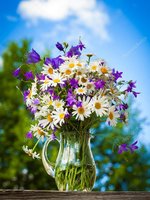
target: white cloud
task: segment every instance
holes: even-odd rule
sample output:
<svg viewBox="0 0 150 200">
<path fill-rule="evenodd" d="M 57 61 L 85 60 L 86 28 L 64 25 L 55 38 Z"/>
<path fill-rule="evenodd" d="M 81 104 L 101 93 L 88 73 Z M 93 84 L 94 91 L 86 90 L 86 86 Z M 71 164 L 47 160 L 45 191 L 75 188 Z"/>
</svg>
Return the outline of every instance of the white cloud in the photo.
<svg viewBox="0 0 150 200">
<path fill-rule="evenodd" d="M 109 35 L 107 30 L 107 26 L 109 23 L 109 17 L 107 12 L 106 9 L 102 3 L 97 3 L 96 0 L 44 0 L 25 0 L 21 1 L 18 7 L 18 11 L 22 18 L 30 22 L 34 23 L 41 19 L 46 20 L 58 22 L 58 21 L 62 21 L 66 19 L 70 19 L 75 17 L 80 25 L 91 30 L 93 32 L 100 36 L 100 38 L 104 40 L 108 40 L 109 39 Z"/>
</svg>

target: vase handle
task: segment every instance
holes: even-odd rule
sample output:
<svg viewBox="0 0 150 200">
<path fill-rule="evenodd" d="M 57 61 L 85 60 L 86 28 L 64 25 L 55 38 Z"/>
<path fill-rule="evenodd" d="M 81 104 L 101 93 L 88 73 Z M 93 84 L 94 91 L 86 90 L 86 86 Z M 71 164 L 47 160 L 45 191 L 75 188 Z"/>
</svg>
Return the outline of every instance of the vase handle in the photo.
<svg viewBox="0 0 150 200">
<path fill-rule="evenodd" d="M 51 141 L 55 141 L 53 140 L 54 139 L 48 138 L 44 144 L 42 151 L 42 161 L 45 169 L 47 173 L 53 177 L 54 179 L 55 175 L 54 170 L 55 163 L 52 163 L 48 160 L 47 151 L 48 146 Z M 60 142 L 57 138 L 54 140 L 57 140 L 60 144 Z"/>
</svg>

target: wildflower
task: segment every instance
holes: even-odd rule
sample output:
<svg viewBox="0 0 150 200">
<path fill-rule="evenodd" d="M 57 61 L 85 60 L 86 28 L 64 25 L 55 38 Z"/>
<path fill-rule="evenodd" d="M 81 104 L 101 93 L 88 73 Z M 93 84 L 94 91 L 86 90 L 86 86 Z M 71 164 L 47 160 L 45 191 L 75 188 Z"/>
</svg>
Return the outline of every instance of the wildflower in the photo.
<svg viewBox="0 0 150 200">
<path fill-rule="evenodd" d="M 28 53 L 27 58 L 27 63 L 30 64 L 36 63 L 40 61 L 41 59 L 39 54 L 33 49 L 32 50 L 32 51 Z"/>
<path fill-rule="evenodd" d="M 25 153 L 26 153 L 34 159 L 35 158 L 40 159 L 40 155 L 38 153 L 34 152 L 33 151 L 33 150 L 28 148 L 28 146 L 23 146 L 22 148 Z"/>
<path fill-rule="evenodd" d="M 60 51 L 64 51 L 64 48 L 62 44 L 58 42 L 57 42 L 56 46 Z"/>
<path fill-rule="evenodd" d="M 105 81 L 101 80 L 97 80 L 94 84 L 96 89 L 102 89 L 105 85 Z"/>
<path fill-rule="evenodd" d="M 32 72 L 30 70 L 28 73 L 27 71 L 24 75 L 26 79 L 27 80 L 31 80 L 29 79 L 33 80 L 34 78 L 34 76 Z"/>
<path fill-rule="evenodd" d="M 129 148 L 132 154 L 137 148 L 138 150 L 138 146 L 136 145 L 138 141 L 136 141 L 130 145 L 129 144 Z"/>
<path fill-rule="evenodd" d="M 115 81 L 116 81 L 120 78 L 122 78 L 122 74 L 123 72 L 116 71 L 115 73 L 115 69 L 112 70 L 112 74 L 114 77 Z"/>
<path fill-rule="evenodd" d="M 122 144 L 119 146 L 118 153 L 119 154 L 123 153 L 124 151 L 128 151 L 128 149 L 127 144 L 123 143 L 125 144 Z"/>
<path fill-rule="evenodd" d="M 21 71 L 20 67 L 18 68 L 17 69 L 13 71 L 13 75 L 14 77 L 18 77 Z"/>
<path fill-rule="evenodd" d="M 33 136 L 31 131 L 30 131 L 26 134 L 26 138 L 32 139 Z"/>
<path fill-rule="evenodd" d="M 54 69 L 58 69 L 59 67 L 64 61 L 61 57 L 62 56 L 59 56 L 55 58 L 46 58 L 44 64 L 48 65 L 51 64 L 52 65 Z"/>
<path fill-rule="evenodd" d="M 105 97 L 97 96 L 99 97 L 94 96 L 96 97 L 93 97 L 92 102 L 92 111 L 96 113 L 96 115 L 102 117 L 102 116 L 107 114 L 109 105 L 107 98 Z"/>
<path fill-rule="evenodd" d="M 118 117 L 119 119 L 119 114 L 117 110 L 116 112 L 115 106 L 111 106 L 108 110 L 108 116 L 107 120 L 108 124 L 112 126 L 116 126 L 117 122 Z"/>
</svg>

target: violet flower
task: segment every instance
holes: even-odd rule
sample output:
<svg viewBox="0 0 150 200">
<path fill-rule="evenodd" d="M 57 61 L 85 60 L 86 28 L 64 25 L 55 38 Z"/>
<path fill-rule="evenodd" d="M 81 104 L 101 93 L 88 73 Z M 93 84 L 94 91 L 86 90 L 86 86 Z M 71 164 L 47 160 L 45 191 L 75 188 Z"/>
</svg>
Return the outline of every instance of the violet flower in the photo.
<svg viewBox="0 0 150 200">
<path fill-rule="evenodd" d="M 120 110 L 124 110 L 128 109 L 128 104 L 124 103 L 120 104 L 119 103 L 119 108 Z"/>
<path fill-rule="evenodd" d="M 38 80 L 38 81 L 43 80 L 45 80 L 45 74 L 36 74 L 36 76 Z"/>
<path fill-rule="evenodd" d="M 23 93 L 24 101 L 26 101 L 28 94 L 29 96 L 30 91 L 29 90 L 25 90 Z"/>
<path fill-rule="evenodd" d="M 61 57 L 62 56 L 59 56 L 55 58 L 46 58 L 44 64 L 47 64 L 45 65 L 51 64 L 52 65 L 54 69 L 58 69 L 59 67 L 64 61 Z"/>
<path fill-rule="evenodd" d="M 132 154 L 136 149 L 140 148 L 136 145 L 138 142 L 139 141 L 137 141 L 136 141 L 130 145 L 129 144 L 129 148 Z"/>
<path fill-rule="evenodd" d="M 57 42 L 56 46 L 60 51 L 64 51 L 64 48 L 62 44 L 58 42 Z"/>
<path fill-rule="evenodd" d="M 33 138 L 32 132 L 31 131 L 26 134 L 26 138 L 31 139 Z"/>
<path fill-rule="evenodd" d="M 122 78 L 122 74 L 123 72 L 116 71 L 115 73 L 115 69 L 112 70 L 112 75 L 113 75 L 116 82 L 118 78 Z"/>
<path fill-rule="evenodd" d="M 122 144 L 119 146 L 118 153 L 119 154 L 123 153 L 124 151 L 128 151 L 127 144 L 123 143 L 125 144 Z"/>
<path fill-rule="evenodd" d="M 28 71 L 30 72 L 26 72 L 24 75 L 27 81 L 28 80 L 33 80 L 34 79 L 34 75 L 33 75 L 32 71 Z"/>
<path fill-rule="evenodd" d="M 69 90 L 67 96 L 66 101 L 68 106 L 72 106 L 71 107 L 75 104 L 76 104 L 77 100 L 76 100 L 74 95 L 73 94 L 71 90 Z"/>
<path fill-rule="evenodd" d="M 94 83 L 96 89 L 101 89 L 105 86 L 105 82 L 103 80 L 99 80 Z"/>
<path fill-rule="evenodd" d="M 33 49 L 32 50 L 32 51 L 27 54 L 27 63 L 30 64 L 38 63 L 41 59 L 39 54 Z"/>
<path fill-rule="evenodd" d="M 13 71 L 13 75 L 14 77 L 18 77 L 21 71 L 20 67 L 18 68 L 17 69 Z"/>
<path fill-rule="evenodd" d="M 70 84 L 72 88 L 78 88 L 78 80 L 77 80 L 73 78 L 70 80 Z"/>
</svg>

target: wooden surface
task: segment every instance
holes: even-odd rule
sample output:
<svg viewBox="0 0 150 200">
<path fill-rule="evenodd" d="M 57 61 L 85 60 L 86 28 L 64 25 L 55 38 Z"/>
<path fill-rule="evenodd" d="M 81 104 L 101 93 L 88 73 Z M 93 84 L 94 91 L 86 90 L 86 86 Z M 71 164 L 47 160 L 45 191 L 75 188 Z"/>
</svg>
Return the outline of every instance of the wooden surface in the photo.
<svg viewBox="0 0 150 200">
<path fill-rule="evenodd" d="M 15 199 L 20 200 L 24 199 L 29 200 L 33 199 L 40 200 L 49 200 L 47 199 L 54 200 L 60 200 L 58 199 L 65 200 L 98 200 L 96 199 L 103 200 L 146 200 L 150 200 L 150 193 L 148 192 L 67 192 L 49 191 L 45 191 L 39 190 L 35 191 L 23 190 L 0 190 L 0 200 L 13 200 Z"/>
</svg>

